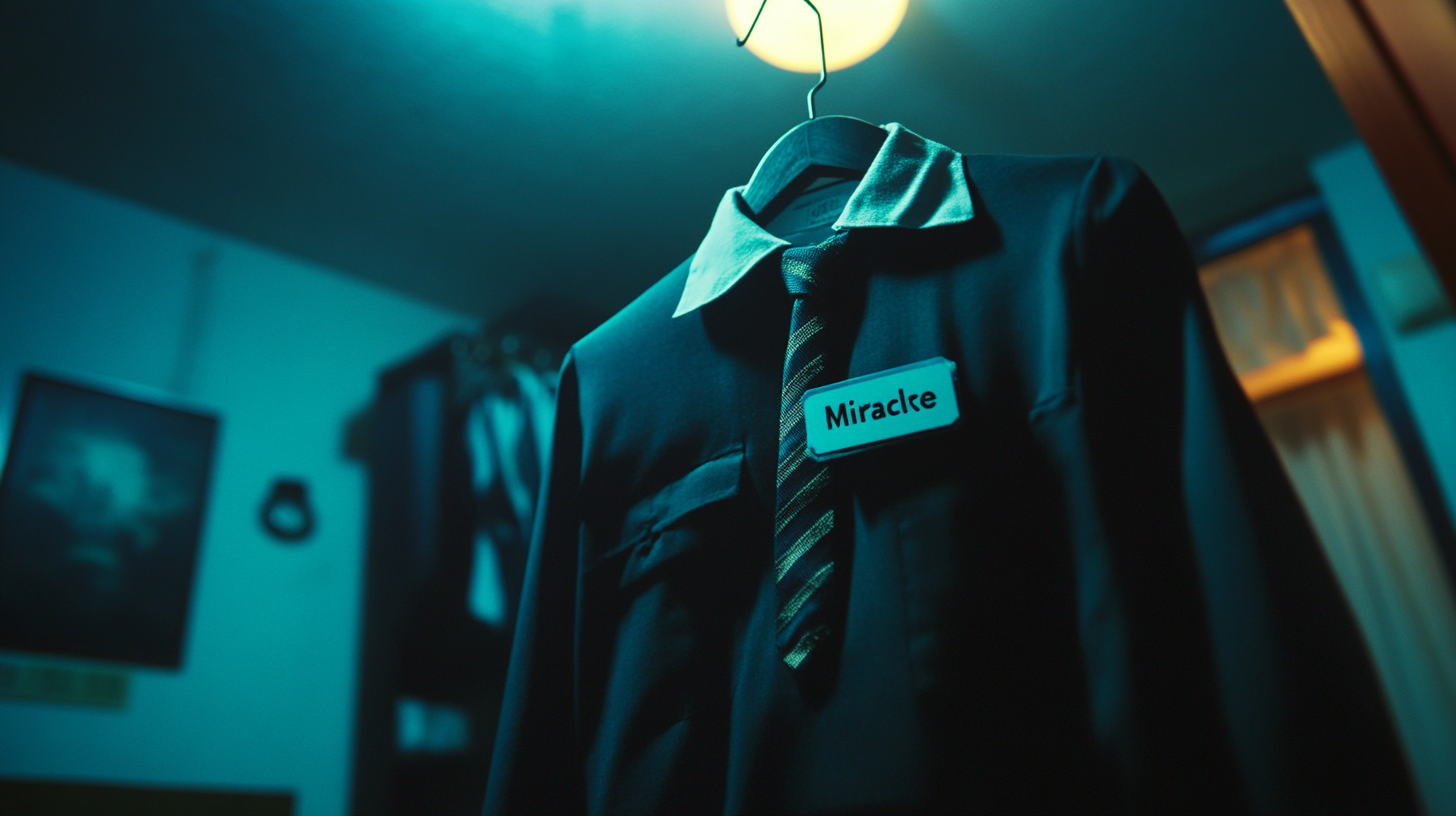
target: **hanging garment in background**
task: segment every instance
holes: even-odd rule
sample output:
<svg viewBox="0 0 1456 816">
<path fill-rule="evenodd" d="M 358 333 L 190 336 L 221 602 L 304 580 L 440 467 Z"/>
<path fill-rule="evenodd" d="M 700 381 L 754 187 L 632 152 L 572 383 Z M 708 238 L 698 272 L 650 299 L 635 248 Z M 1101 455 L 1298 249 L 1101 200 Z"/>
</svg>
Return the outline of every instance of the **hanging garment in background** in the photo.
<svg viewBox="0 0 1456 816">
<path fill-rule="evenodd" d="M 824 291 L 836 381 L 940 357 L 955 362 L 960 420 L 948 432 L 900 441 L 831 461 L 844 629 L 830 672 L 795 673 L 775 649 L 774 517 L 782 377 L 791 303 L 778 269 L 783 242 L 752 222 L 737 190 L 728 192 L 698 253 L 574 348 L 562 373 L 541 527 L 533 541 L 486 805 L 487 813 L 1382 811 L 1413 811 L 1410 787 L 1369 662 L 1346 605 L 1267 441 L 1217 347 L 1185 244 L 1156 189 L 1136 167 L 1115 159 L 965 156 L 895 126 L 834 227 L 848 232 L 844 263 Z"/>
<path fill-rule="evenodd" d="M 472 615 L 495 628 L 506 627 L 519 596 L 519 583 L 534 522 L 542 469 L 549 456 L 555 375 L 543 373 L 522 364 L 510 364 L 505 373 L 507 387 L 488 390 L 471 404 L 465 420 L 464 435 L 471 468 L 472 492 L 475 498 L 475 539 L 468 602 Z"/>
<path fill-rule="evenodd" d="M 351 800 L 359 813 L 478 814 L 484 791 L 505 682 L 515 604 L 524 575 L 526 550 L 549 434 L 555 379 L 553 360 L 559 361 L 570 341 L 551 332 L 531 333 L 542 322 L 518 309 L 500 319 L 491 334 L 447 336 L 381 373 L 376 396 L 367 414 L 370 510 L 354 733 Z"/>
</svg>

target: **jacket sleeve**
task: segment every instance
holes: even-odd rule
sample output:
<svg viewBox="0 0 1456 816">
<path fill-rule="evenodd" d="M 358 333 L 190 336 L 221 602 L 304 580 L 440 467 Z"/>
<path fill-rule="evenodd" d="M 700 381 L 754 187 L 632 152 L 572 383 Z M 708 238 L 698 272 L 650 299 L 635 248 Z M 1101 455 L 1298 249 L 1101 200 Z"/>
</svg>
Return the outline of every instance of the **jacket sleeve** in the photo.
<svg viewBox="0 0 1456 816">
<path fill-rule="evenodd" d="M 1088 661 L 1103 691 L 1105 732 L 1118 755 L 1137 808 L 1157 810 L 1252 809 L 1259 812 L 1411 812 L 1416 809 L 1408 777 L 1373 668 L 1351 612 L 1272 447 L 1221 352 L 1186 244 L 1160 194 L 1141 171 L 1123 160 L 1099 159 L 1083 184 L 1076 239 L 1079 296 L 1072 331 L 1082 442 L 1109 582 L 1102 588 L 1118 621 L 1115 647 L 1099 646 L 1105 659 Z"/>
<path fill-rule="evenodd" d="M 585 812 L 585 802 L 582 758 L 576 723 L 575 688 L 575 643 L 580 519 L 578 509 L 582 446 L 579 392 L 574 359 L 569 355 L 561 372 L 550 459 L 528 561 L 484 808 L 484 814 L 548 813 L 565 814 Z"/>
</svg>

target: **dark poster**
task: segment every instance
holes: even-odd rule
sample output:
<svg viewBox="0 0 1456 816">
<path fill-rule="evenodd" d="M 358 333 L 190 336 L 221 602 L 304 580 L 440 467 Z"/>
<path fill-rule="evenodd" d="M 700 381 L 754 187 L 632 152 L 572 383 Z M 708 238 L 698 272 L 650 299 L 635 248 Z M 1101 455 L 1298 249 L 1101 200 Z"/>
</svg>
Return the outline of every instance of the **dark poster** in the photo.
<svg viewBox="0 0 1456 816">
<path fill-rule="evenodd" d="M 200 529 L 218 421 L 215 417 L 106 393 L 36 375 L 26 375 L 0 486 L 0 648 L 175 668 L 180 665 Z"/>
</svg>

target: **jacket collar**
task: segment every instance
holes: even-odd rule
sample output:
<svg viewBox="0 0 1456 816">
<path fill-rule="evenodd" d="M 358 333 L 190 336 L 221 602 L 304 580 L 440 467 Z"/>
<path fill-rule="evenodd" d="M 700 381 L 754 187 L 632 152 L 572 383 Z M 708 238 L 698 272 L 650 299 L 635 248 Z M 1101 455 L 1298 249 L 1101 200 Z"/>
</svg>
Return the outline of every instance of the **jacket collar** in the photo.
<svg viewBox="0 0 1456 816">
<path fill-rule="evenodd" d="M 889 135 L 832 228 L 837 231 L 863 227 L 892 227 L 919 229 L 964 222 L 973 217 L 972 203 L 960 155 L 944 145 L 922 138 L 895 122 L 884 126 Z M 727 190 L 720 202 L 711 225 L 696 254 L 692 258 L 684 290 L 673 316 L 685 315 L 723 295 L 761 260 L 790 243 L 772 235 L 754 222 L 742 196 L 743 186 Z"/>
</svg>

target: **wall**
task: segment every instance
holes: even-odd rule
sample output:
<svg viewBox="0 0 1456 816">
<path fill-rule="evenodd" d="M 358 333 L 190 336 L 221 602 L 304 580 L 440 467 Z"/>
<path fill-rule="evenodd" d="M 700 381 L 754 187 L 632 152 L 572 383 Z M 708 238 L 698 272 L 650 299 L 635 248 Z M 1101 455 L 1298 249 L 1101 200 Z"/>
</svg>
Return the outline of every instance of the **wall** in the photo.
<svg viewBox="0 0 1456 816">
<path fill-rule="evenodd" d="M 0 701 L 0 775 L 144 784 L 293 790 L 301 816 L 323 816 L 345 812 L 363 554 L 366 476 L 361 466 L 343 457 L 343 423 L 370 399 L 376 372 L 452 328 L 469 327 L 468 319 L 0 161 L 0 424 L 7 438 L 21 372 L 27 368 L 173 390 L 222 416 L 220 436 L 182 671 L 135 670 L 128 707 L 115 711 Z M 269 485 L 280 474 L 306 478 L 319 522 L 313 538 L 302 547 L 282 547 L 263 534 L 255 515 Z M 212 266 L 196 264 L 199 252 L 216 252 Z"/>
<path fill-rule="evenodd" d="M 1420 252 L 1416 242 L 1366 148 L 1358 142 L 1316 158 L 1310 169 L 1326 202 L 1349 259 L 1392 355 L 1392 365 L 1408 399 L 1417 429 L 1425 443 L 1449 510 L 1456 516 L 1456 321 L 1445 319 L 1408 332 L 1397 332 L 1388 299 L 1382 295 L 1378 275 L 1383 266 Z"/>
</svg>

